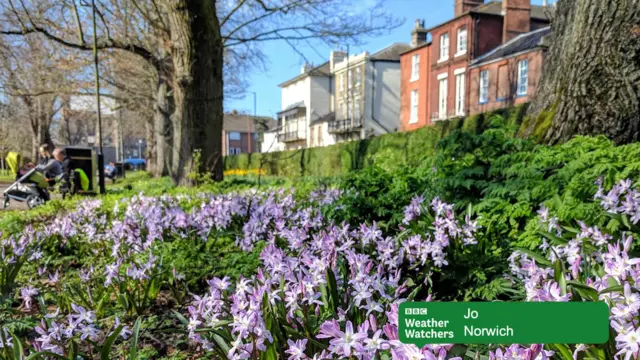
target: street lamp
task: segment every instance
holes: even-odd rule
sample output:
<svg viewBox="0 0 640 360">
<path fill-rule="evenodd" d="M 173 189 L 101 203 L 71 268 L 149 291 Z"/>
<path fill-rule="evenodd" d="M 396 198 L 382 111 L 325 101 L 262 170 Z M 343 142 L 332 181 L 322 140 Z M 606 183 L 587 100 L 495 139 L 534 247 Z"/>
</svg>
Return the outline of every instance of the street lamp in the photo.
<svg viewBox="0 0 640 360">
<path fill-rule="evenodd" d="M 248 153 L 252 153 L 252 143 L 253 139 L 252 128 L 252 122 L 257 120 L 256 119 L 256 115 L 257 116 L 256 112 L 257 106 L 257 93 L 255 92 L 250 92 L 253 94 L 254 100 L 254 108 L 253 119 L 249 120 L 248 141 Z"/>
<path fill-rule="evenodd" d="M 143 158 L 141 149 L 142 143 L 142 139 L 139 139 L 138 142 L 138 151 L 139 157 L 142 159 Z"/>
</svg>

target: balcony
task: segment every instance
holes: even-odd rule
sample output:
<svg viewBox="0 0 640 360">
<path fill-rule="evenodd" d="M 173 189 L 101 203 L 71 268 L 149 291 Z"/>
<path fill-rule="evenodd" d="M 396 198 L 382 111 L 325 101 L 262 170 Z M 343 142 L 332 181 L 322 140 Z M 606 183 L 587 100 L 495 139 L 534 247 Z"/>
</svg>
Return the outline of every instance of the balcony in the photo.
<svg viewBox="0 0 640 360">
<path fill-rule="evenodd" d="M 353 119 L 337 119 L 328 123 L 328 133 L 345 133 L 350 132 L 359 131 L 362 126 L 362 118 L 355 118 Z"/>
<path fill-rule="evenodd" d="M 278 133 L 278 141 L 281 142 L 290 142 L 302 140 L 305 140 L 305 134 L 296 130 L 294 131 L 283 131 Z"/>
</svg>

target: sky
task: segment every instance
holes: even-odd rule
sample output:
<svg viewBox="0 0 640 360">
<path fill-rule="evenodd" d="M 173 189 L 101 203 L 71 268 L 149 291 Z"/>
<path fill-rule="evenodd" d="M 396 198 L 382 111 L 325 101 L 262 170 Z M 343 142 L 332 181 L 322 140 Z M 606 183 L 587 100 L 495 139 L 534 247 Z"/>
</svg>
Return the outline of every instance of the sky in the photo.
<svg viewBox="0 0 640 360">
<path fill-rule="evenodd" d="M 244 99 L 229 101 L 224 111 L 238 110 L 239 112 L 254 113 L 254 91 L 256 94 L 256 111 L 258 115 L 275 117 L 277 112 L 281 110 L 281 90 L 277 85 L 298 75 L 305 61 L 284 42 L 275 41 L 263 44 L 263 51 L 269 60 L 267 71 L 253 71 L 250 76 L 250 86 Z M 383 36 L 375 38 L 363 38 L 364 46 L 350 47 L 350 53 L 355 54 L 365 51 L 372 53 L 384 48 L 393 43 L 398 42 L 410 43 L 412 30 L 416 19 L 424 19 L 426 28 L 439 24 L 453 17 L 454 9 L 454 0 L 388 0 L 385 7 L 397 17 L 404 19 L 404 23 Z M 317 46 L 313 48 L 301 48 L 302 52 L 313 64 L 318 65 L 328 60 L 331 48 L 326 46 Z M 532 4 L 541 5 L 543 0 L 532 0 Z M 357 0 L 362 2 L 364 6 L 372 0 Z"/>
</svg>

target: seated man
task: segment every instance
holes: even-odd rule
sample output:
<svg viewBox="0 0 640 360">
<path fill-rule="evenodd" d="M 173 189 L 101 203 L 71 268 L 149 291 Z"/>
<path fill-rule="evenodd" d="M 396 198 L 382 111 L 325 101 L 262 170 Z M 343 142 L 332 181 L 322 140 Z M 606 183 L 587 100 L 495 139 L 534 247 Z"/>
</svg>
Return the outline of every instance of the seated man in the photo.
<svg viewBox="0 0 640 360">
<path fill-rule="evenodd" d="M 115 163 L 112 161 L 105 166 L 105 170 L 104 171 L 105 177 L 111 179 L 114 184 L 116 181 L 117 169 L 116 171 Z"/>
</svg>

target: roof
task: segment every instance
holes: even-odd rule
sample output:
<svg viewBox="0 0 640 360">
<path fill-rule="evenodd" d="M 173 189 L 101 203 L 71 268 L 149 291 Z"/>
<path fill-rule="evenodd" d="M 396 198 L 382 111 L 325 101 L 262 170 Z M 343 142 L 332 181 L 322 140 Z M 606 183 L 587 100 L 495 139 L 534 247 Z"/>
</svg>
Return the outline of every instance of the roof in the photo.
<svg viewBox="0 0 640 360">
<path fill-rule="evenodd" d="M 470 64 L 470 66 L 474 66 L 511 56 L 512 55 L 517 54 L 535 49 L 541 46 L 542 39 L 551 33 L 551 27 L 546 27 L 527 33 L 521 34 L 506 43 L 487 53 L 473 60 Z"/>
<path fill-rule="evenodd" d="M 252 132 L 266 131 L 277 126 L 277 121 L 271 117 L 261 116 L 257 116 L 255 117 L 251 115 L 241 114 L 225 113 L 223 120 L 223 130 L 227 132 L 249 132 L 249 127 L 250 123 Z"/>
<path fill-rule="evenodd" d="M 305 106 L 305 105 L 304 101 L 299 101 L 288 106 L 284 109 L 277 113 L 279 114 L 295 109 L 300 108 L 304 108 Z"/>
<path fill-rule="evenodd" d="M 459 16 L 452 18 L 444 22 L 434 26 L 428 29 L 429 32 L 435 29 L 451 22 L 469 14 L 482 14 L 498 16 L 502 16 L 502 1 L 490 1 L 473 9 L 468 12 L 464 13 Z M 533 19 L 551 22 L 546 13 L 553 11 L 554 8 L 549 6 L 546 7 L 537 5 L 531 5 L 531 18 Z"/>
<path fill-rule="evenodd" d="M 416 50 L 421 49 L 428 46 L 432 44 L 431 40 L 420 45 L 415 47 L 411 47 L 410 49 L 405 51 L 399 54 L 401 55 L 401 56 L 405 54 L 409 53 Z"/>
<path fill-rule="evenodd" d="M 496 15 L 502 15 L 502 1 L 491 1 L 486 3 L 471 10 L 471 12 L 478 13 Z M 547 7 L 536 5 L 531 5 L 531 18 L 534 19 L 548 21 L 550 20 L 547 15 L 548 11 L 553 11 L 553 7 Z"/>
<path fill-rule="evenodd" d="M 401 54 L 412 49 L 412 48 L 409 44 L 401 43 L 395 43 L 375 53 L 370 56 L 370 60 L 375 61 L 400 61 L 400 54 Z"/>
<path fill-rule="evenodd" d="M 318 66 L 313 68 L 307 72 L 300 74 L 295 77 L 284 82 L 278 85 L 279 87 L 283 87 L 291 84 L 303 79 L 308 76 L 322 76 L 329 77 L 331 76 L 330 71 L 330 64 L 328 61 Z"/>
</svg>

